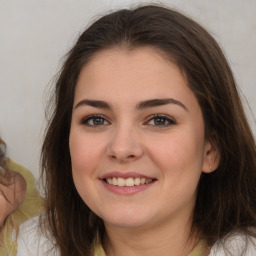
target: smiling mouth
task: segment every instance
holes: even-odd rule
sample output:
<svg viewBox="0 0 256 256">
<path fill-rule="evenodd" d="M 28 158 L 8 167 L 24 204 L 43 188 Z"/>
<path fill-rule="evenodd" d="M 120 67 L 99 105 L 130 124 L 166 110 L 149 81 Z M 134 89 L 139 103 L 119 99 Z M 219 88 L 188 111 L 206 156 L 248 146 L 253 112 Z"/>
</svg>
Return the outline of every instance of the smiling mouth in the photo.
<svg viewBox="0 0 256 256">
<path fill-rule="evenodd" d="M 156 180 L 154 179 L 148 179 L 143 177 L 143 178 L 138 177 L 134 178 L 133 177 L 125 178 L 117 177 L 119 178 L 114 177 L 112 178 L 108 178 L 104 179 L 105 182 L 111 185 L 122 187 L 129 187 L 143 185 L 151 183 L 154 181 Z"/>
</svg>

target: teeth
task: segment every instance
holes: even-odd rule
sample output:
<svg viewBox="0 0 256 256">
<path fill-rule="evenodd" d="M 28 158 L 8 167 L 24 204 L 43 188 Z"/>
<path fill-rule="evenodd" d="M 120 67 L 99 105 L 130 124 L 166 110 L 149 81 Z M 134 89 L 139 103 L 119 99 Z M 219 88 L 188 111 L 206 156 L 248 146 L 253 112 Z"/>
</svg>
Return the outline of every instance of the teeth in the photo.
<svg viewBox="0 0 256 256">
<path fill-rule="evenodd" d="M 117 178 L 113 178 L 112 181 L 112 185 L 118 185 Z M 111 179 L 110 177 L 109 179 Z"/>
<path fill-rule="evenodd" d="M 134 185 L 140 185 L 140 178 L 135 178 L 134 181 Z"/>
<path fill-rule="evenodd" d="M 151 180 L 153 179 L 140 178 L 138 177 L 134 178 L 130 177 L 125 179 L 126 178 L 117 177 L 119 178 L 114 177 L 112 178 L 107 178 L 106 181 L 109 184 L 122 187 L 124 186 L 128 186 L 128 187 L 141 185 L 148 184 L 153 181 Z"/>
<path fill-rule="evenodd" d="M 117 185 L 120 186 L 125 186 L 126 182 L 127 181 L 123 178 L 120 178 L 120 176 L 117 180 Z"/>
<path fill-rule="evenodd" d="M 125 185 L 128 186 L 134 186 L 134 179 L 133 178 L 129 178 L 125 180 Z"/>
</svg>

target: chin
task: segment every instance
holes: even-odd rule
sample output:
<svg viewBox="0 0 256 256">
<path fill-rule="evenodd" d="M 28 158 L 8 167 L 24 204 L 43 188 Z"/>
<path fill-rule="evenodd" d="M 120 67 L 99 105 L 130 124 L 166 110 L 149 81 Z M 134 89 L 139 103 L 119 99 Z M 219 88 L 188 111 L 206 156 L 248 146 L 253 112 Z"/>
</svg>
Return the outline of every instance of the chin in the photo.
<svg viewBox="0 0 256 256">
<path fill-rule="evenodd" d="M 111 215 L 106 216 L 106 215 L 102 217 L 103 221 L 104 221 L 105 225 L 108 225 L 119 228 L 128 228 L 126 229 L 133 228 L 140 228 L 147 225 L 147 223 L 151 223 L 152 217 L 146 215 L 138 212 L 135 214 L 136 213 L 132 213 L 116 212 L 114 215 L 113 212 L 109 214 Z"/>
<path fill-rule="evenodd" d="M 105 225 L 114 227 L 122 229 L 135 229 L 140 228 L 144 226 L 145 226 L 145 221 L 137 221 L 125 220 L 127 221 L 123 220 L 111 220 L 107 222 L 104 221 Z"/>
</svg>

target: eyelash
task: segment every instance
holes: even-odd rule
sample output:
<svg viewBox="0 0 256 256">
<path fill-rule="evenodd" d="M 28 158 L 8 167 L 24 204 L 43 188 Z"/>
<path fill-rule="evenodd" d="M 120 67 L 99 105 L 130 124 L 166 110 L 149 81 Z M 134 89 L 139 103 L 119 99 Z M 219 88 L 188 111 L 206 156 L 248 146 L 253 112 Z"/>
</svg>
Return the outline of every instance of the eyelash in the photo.
<svg viewBox="0 0 256 256">
<path fill-rule="evenodd" d="M 81 123 L 82 125 L 86 125 L 91 127 L 102 126 L 107 125 L 111 123 L 103 116 L 101 115 L 91 115 L 89 116 L 88 116 L 83 119 L 82 119 Z M 105 124 L 92 124 L 88 123 L 91 121 L 94 122 L 98 119 L 98 120 L 101 119 L 104 123 Z M 105 123 L 106 121 L 108 123 L 106 124 Z"/>
<path fill-rule="evenodd" d="M 173 119 L 165 115 L 159 114 L 157 114 L 152 116 L 147 120 L 146 124 L 148 124 L 152 126 L 162 127 L 166 127 L 176 124 L 176 121 Z M 157 126 L 156 122 L 157 120 L 161 122 L 162 122 L 163 120 L 164 124 L 158 124 Z M 155 124 L 150 124 L 151 121 L 155 122 L 153 123 Z"/>
<path fill-rule="evenodd" d="M 157 115 L 150 116 L 144 124 L 147 125 L 159 127 L 167 127 L 176 124 L 176 121 L 169 117 L 165 115 L 159 114 L 155 114 Z M 111 123 L 103 116 L 101 115 L 91 115 L 89 116 L 84 118 L 81 122 L 82 125 L 86 125 L 92 127 L 98 127 L 108 125 Z M 156 124 L 157 121 L 164 122 L 164 124 Z M 96 124 L 97 120 L 97 119 L 102 121 L 100 123 Z M 93 124 L 88 123 L 92 120 Z M 151 124 L 149 123 L 153 121 L 155 123 Z"/>
</svg>

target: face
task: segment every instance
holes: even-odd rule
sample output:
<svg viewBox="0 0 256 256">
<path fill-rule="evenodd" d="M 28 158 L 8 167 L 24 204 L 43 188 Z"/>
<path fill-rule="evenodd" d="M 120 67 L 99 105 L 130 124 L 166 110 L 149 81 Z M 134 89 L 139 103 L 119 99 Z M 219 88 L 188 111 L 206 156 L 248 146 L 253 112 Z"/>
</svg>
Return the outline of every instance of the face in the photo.
<svg viewBox="0 0 256 256">
<path fill-rule="evenodd" d="M 176 65 L 168 61 L 152 48 L 140 48 L 134 50 L 110 49 L 99 52 L 82 69 L 76 86 L 70 133 L 70 150 L 74 183 L 83 201 L 100 217 L 104 220 L 105 225 L 129 228 L 157 226 L 161 223 L 184 223 L 190 218 L 195 203 L 197 186 L 202 171 L 208 172 L 211 164 L 211 145 L 204 138 L 204 123 L 200 107 L 194 94 L 188 86 L 185 78 Z"/>
</svg>

